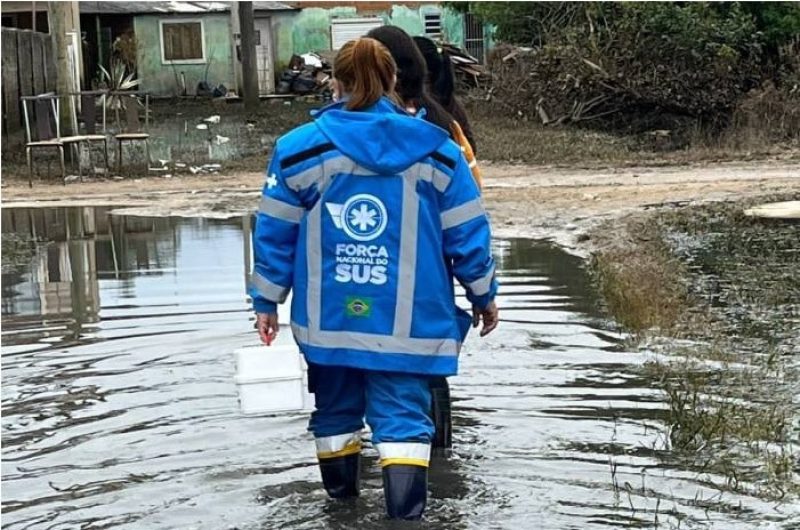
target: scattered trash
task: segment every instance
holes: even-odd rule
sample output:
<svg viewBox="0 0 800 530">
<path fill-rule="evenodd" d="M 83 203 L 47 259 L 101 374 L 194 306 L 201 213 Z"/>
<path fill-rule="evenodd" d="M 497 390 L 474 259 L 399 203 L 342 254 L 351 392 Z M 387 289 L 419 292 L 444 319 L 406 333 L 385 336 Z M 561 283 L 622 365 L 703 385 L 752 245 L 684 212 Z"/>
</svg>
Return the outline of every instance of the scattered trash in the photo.
<svg viewBox="0 0 800 530">
<path fill-rule="evenodd" d="M 204 123 L 201 123 L 196 125 L 196 129 L 199 130 L 208 130 L 208 124 Z"/>
<path fill-rule="evenodd" d="M 163 178 L 168 179 L 172 178 L 174 176 L 170 173 L 166 173 L 168 174 L 163 175 Z"/>
<path fill-rule="evenodd" d="M 305 66 L 309 66 L 313 68 L 318 68 L 320 69 L 324 67 L 323 60 L 319 55 L 312 53 L 307 53 L 300 56 L 303 59 Z"/>
<path fill-rule="evenodd" d="M 198 83 L 196 93 L 197 96 L 206 97 L 211 97 L 215 98 L 226 97 L 229 91 L 225 85 L 221 84 L 214 87 L 210 86 L 206 81 L 202 81 Z"/>
<path fill-rule="evenodd" d="M 177 168 L 186 168 L 187 166 L 187 164 L 179 162 L 177 162 L 173 165 Z"/>
<path fill-rule="evenodd" d="M 79 180 L 80 177 L 76 175 L 69 175 L 64 178 L 64 182 L 68 183 L 69 182 L 73 182 Z"/>
<path fill-rule="evenodd" d="M 220 135 L 216 135 L 215 139 L 214 137 L 214 142 L 216 145 L 220 145 L 226 143 L 230 141 L 229 137 L 222 136 Z"/>
<path fill-rule="evenodd" d="M 218 124 L 220 121 L 220 116 L 218 115 L 213 115 L 211 116 L 203 119 L 204 122 L 210 124 Z"/>
<path fill-rule="evenodd" d="M 222 165 L 218 163 L 210 163 L 199 166 L 190 166 L 189 169 L 193 175 L 200 174 L 216 173 L 222 169 Z"/>
<path fill-rule="evenodd" d="M 300 56 L 295 54 L 290 61 L 289 66 L 281 75 L 276 91 L 279 94 L 296 94 L 300 95 L 321 94 L 325 100 L 333 96 L 330 84 L 332 70 L 331 61 L 316 53 L 307 53 Z"/>
</svg>

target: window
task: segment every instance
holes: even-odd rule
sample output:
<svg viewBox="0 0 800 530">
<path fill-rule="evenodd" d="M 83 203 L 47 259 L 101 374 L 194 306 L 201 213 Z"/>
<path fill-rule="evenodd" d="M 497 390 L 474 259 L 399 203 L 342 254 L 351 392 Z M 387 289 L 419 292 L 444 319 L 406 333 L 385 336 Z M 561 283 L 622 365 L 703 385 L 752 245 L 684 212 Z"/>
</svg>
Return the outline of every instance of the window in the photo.
<svg viewBox="0 0 800 530">
<path fill-rule="evenodd" d="M 441 20 L 441 14 L 437 12 L 433 13 L 428 13 L 424 15 L 424 32 L 425 36 L 434 39 L 440 39 L 442 35 Z"/>
<path fill-rule="evenodd" d="M 202 21 L 196 20 L 183 20 L 179 21 L 160 21 L 161 30 L 162 60 L 165 63 L 205 63 L 205 53 L 204 30 Z"/>
<path fill-rule="evenodd" d="M 485 61 L 485 47 L 484 30 L 483 23 L 473 14 L 467 12 L 464 16 L 464 42 L 466 51 L 472 56 L 476 58 L 482 65 Z"/>
</svg>

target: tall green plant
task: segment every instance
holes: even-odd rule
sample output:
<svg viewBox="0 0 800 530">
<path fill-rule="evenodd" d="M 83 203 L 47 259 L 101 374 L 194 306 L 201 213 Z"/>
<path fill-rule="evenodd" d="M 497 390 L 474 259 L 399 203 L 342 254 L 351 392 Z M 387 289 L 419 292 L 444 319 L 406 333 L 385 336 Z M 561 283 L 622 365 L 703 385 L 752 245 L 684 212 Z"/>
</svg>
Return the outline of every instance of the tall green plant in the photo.
<svg viewBox="0 0 800 530">
<path fill-rule="evenodd" d="M 122 108 L 121 96 L 113 94 L 115 92 L 119 92 L 132 90 L 140 84 L 140 80 L 135 78 L 135 72 L 128 72 L 128 69 L 124 62 L 117 60 L 113 60 L 111 64 L 111 71 L 106 70 L 102 65 L 99 66 L 102 76 L 101 81 L 105 88 L 113 93 L 107 98 L 107 106 L 112 109 L 118 109 Z"/>
</svg>

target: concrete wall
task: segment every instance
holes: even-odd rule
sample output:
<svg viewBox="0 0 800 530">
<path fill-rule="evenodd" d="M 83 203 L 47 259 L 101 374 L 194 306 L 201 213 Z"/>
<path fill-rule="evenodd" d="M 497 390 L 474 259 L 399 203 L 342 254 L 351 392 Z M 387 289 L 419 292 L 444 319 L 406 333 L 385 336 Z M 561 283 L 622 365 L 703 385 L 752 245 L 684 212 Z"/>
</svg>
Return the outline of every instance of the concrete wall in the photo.
<svg viewBox="0 0 800 530">
<path fill-rule="evenodd" d="M 391 9 L 377 12 L 366 12 L 350 6 L 326 8 L 320 7 L 307 7 L 298 12 L 279 13 L 272 16 L 273 33 L 275 41 L 276 72 L 280 72 L 288 63 L 292 55 L 306 53 L 310 51 L 330 51 L 330 25 L 333 18 L 349 18 L 378 16 L 383 19 L 385 24 L 398 26 L 413 36 L 422 35 L 424 31 L 424 15 L 429 12 L 442 12 L 443 40 L 464 47 L 463 16 L 459 13 L 441 7 L 435 3 L 423 4 L 392 5 Z M 488 47 L 490 36 L 489 27 L 485 30 Z"/>
<path fill-rule="evenodd" d="M 233 86 L 234 76 L 230 24 L 230 17 L 228 13 L 177 16 L 173 15 L 137 15 L 134 20 L 134 27 L 137 43 L 137 68 L 140 81 L 140 89 L 156 95 L 178 95 L 182 94 L 181 73 L 185 74 L 187 94 L 194 95 L 199 82 L 205 80 L 213 87 L 222 84 L 229 88 Z M 205 54 L 205 62 L 198 64 L 163 64 L 159 21 L 176 21 L 182 19 L 191 20 L 202 19 L 204 26 Z"/>
</svg>

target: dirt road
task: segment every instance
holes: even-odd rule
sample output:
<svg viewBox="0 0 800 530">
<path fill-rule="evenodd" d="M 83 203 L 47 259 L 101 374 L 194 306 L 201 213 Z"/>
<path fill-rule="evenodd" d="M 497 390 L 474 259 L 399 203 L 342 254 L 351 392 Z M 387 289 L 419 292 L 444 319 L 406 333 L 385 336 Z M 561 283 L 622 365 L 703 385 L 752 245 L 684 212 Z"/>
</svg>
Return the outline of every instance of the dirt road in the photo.
<svg viewBox="0 0 800 530">
<path fill-rule="evenodd" d="M 644 208 L 677 203 L 720 200 L 778 192 L 800 194 L 800 162 L 763 161 L 755 163 L 725 163 L 690 166 L 613 168 L 593 170 L 483 164 L 485 179 L 485 202 L 493 217 L 495 233 L 500 236 L 548 237 L 575 250 L 584 233 L 601 220 Z M 100 181 L 68 184 L 36 184 L 32 190 L 22 181 L 3 182 L 2 207 L 24 206 L 117 205 L 127 214 L 227 217 L 251 211 L 257 206 L 263 176 L 259 173 L 240 173 L 231 175 L 184 176 L 171 178 L 155 177 L 126 181 Z"/>
</svg>

